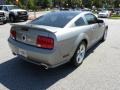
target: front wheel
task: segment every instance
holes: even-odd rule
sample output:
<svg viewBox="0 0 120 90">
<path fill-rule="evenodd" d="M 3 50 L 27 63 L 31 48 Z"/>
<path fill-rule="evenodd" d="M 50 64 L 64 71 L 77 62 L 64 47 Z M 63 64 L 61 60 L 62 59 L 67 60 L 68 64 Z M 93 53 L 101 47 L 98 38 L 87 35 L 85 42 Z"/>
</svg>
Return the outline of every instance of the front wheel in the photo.
<svg viewBox="0 0 120 90">
<path fill-rule="evenodd" d="M 72 59 L 73 65 L 76 66 L 80 66 L 78 65 L 82 64 L 83 61 L 85 57 L 86 51 L 86 43 L 85 42 L 81 42 L 78 47 Z"/>
<path fill-rule="evenodd" d="M 10 22 L 15 22 L 15 20 L 14 16 L 10 16 L 10 18 L 9 16 Z"/>
<path fill-rule="evenodd" d="M 101 41 L 105 41 L 107 37 L 107 30 L 105 30 Z"/>
</svg>

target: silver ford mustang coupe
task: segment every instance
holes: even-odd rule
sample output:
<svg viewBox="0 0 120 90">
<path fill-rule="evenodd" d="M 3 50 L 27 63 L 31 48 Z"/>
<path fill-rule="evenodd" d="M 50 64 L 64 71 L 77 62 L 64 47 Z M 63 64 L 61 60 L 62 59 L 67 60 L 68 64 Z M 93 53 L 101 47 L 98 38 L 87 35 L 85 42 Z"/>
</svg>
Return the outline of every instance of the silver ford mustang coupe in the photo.
<svg viewBox="0 0 120 90">
<path fill-rule="evenodd" d="M 9 44 L 10 47 L 14 55 L 16 55 L 21 58 L 27 61 L 40 65 L 44 66 L 46 69 L 49 68 L 53 68 L 63 64 L 70 61 L 74 64 L 72 65 L 78 66 L 82 63 L 85 57 L 86 51 L 92 46 L 99 41 L 105 41 L 106 39 L 108 27 L 104 22 L 103 20 L 97 19 L 95 15 L 93 13 L 89 12 L 69 11 L 58 11 L 56 12 L 51 12 L 42 16 L 41 16 L 34 20 L 26 24 L 13 24 L 10 31 L 10 36 L 8 40 Z"/>
</svg>

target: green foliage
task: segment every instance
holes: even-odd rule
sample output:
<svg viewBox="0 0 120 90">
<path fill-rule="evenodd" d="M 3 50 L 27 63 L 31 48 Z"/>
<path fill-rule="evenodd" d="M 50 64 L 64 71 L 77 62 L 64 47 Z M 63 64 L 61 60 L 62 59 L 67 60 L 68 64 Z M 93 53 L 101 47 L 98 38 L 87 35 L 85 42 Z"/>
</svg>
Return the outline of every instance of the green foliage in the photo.
<svg viewBox="0 0 120 90">
<path fill-rule="evenodd" d="M 93 8 L 91 7 L 94 6 L 100 8 L 104 7 L 107 8 L 112 7 L 110 8 L 115 7 L 120 7 L 120 0 L 86 0 L 88 2 L 85 2 L 85 0 L 20 0 L 19 1 L 18 5 L 22 8 L 32 9 L 32 10 L 36 9 L 37 3 L 38 2 L 42 3 L 43 7 L 47 7 L 45 8 L 52 7 L 54 3 L 55 2 L 59 2 L 56 4 L 59 4 L 59 6 L 68 7 L 79 7 L 84 6 L 89 8 Z M 6 4 L 11 4 L 16 0 L 6 0 Z"/>
<path fill-rule="evenodd" d="M 81 6 L 82 4 L 82 0 L 72 0 L 72 2 L 74 2 L 77 6 Z"/>
<path fill-rule="evenodd" d="M 27 5 L 29 9 L 30 9 L 34 10 L 36 8 L 36 4 L 35 0 L 28 0 L 28 5 Z"/>
<path fill-rule="evenodd" d="M 13 3 L 12 0 L 6 0 L 6 2 L 5 0 L 6 4 L 12 4 Z"/>
</svg>

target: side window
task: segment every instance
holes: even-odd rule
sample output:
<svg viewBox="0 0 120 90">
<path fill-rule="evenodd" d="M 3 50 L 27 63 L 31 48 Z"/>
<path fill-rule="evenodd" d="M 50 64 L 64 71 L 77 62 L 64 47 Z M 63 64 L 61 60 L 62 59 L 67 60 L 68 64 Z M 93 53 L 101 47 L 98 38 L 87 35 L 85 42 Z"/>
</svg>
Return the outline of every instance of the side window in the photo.
<svg viewBox="0 0 120 90">
<path fill-rule="evenodd" d="M 75 22 L 75 26 L 81 26 L 85 25 L 85 23 L 82 17 L 81 17 Z"/>
<path fill-rule="evenodd" d="M 4 9 L 2 8 L 4 7 L 0 6 L 0 10 Z"/>
<path fill-rule="evenodd" d="M 89 24 L 93 24 L 97 23 L 97 19 L 94 15 L 90 14 L 86 14 L 85 17 L 88 23 Z"/>
<path fill-rule="evenodd" d="M 7 11 L 8 11 L 7 7 L 5 6 L 4 5 L 4 10 Z"/>
</svg>

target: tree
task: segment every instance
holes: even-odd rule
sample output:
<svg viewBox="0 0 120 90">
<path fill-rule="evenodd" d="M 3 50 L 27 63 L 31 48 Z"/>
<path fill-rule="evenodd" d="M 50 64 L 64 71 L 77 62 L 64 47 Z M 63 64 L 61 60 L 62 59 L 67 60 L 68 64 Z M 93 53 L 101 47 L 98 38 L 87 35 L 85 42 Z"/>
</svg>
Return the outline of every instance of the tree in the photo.
<svg viewBox="0 0 120 90">
<path fill-rule="evenodd" d="M 73 2 L 75 2 L 77 6 L 80 6 L 78 7 L 82 6 L 82 0 L 74 0 L 76 1 L 73 0 Z"/>
<path fill-rule="evenodd" d="M 114 6 L 115 8 L 119 8 L 120 6 L 120 0 L 115 0 L 114 2 Z"/>
<path fill-rule="evenodd" d="M 28 6 L 28 9 L 35 9 L 37 5 L 40 5 L 42 7 L 46 8 L 54 6 L 58 6 L 57 5 L 61 7 L 79 7 L 84 6 L 89 8 L 93 8 L 91 7 L 94 6 L 98 8 L 102 8 L 103 7 L 107 8 L 112 7 L 119 7 L 120 3 L 120 0 L 19 0 L 18 5 L 19 6 L 23 8 L 26 8 L 24 7 Z M 15 2 L 12 2 L 17 0 L 6 0 L 6 3 L 9 4 L 15 4 Z M 39 1 L 39 4 L 38 3 Z"/>
</svg>

